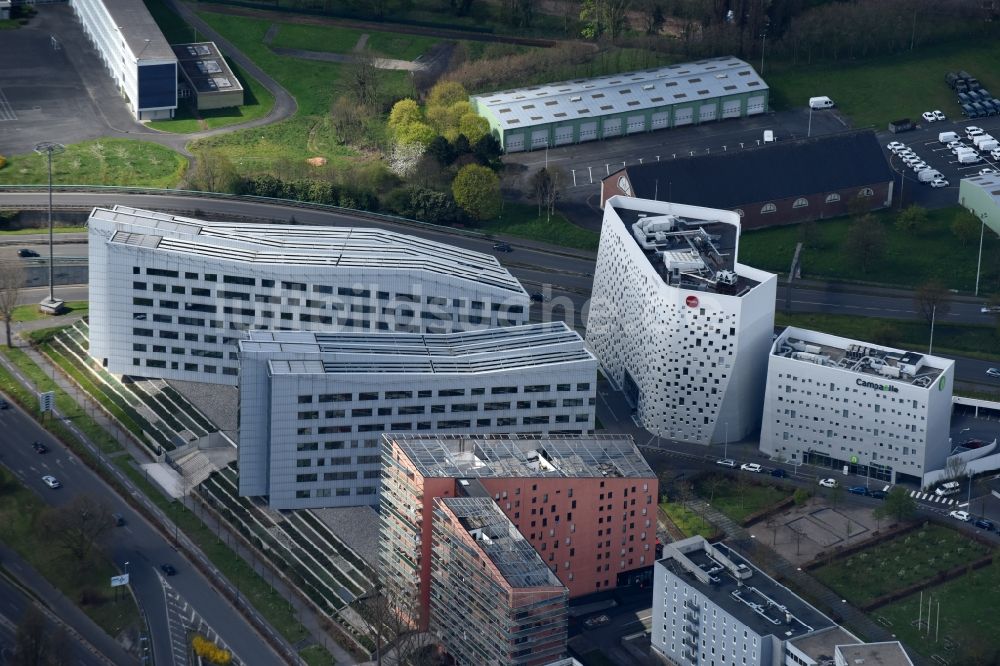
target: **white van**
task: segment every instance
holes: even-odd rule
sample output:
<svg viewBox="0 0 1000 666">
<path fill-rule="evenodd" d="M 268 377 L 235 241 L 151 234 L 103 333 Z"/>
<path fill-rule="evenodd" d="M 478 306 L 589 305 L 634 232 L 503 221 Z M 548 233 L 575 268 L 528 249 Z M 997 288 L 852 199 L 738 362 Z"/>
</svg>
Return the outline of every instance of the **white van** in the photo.
<svg viewBox="0 0 1000 666">
<path fill-rule="evenodd" d="M 775 142 L 774 132 L 771 130 L 764 130 L 763 135 L 763 143 L 771 143 Z"/>
<path fill-rule="evenodd" d="M 972 164 L 977 163 L 981 161 L 981 157 L 974 151 L 970 150 L 967 152 L 962 152 L 958 153 L 957 157 L 959 163 L 964 164 Z"/>
<path fill-rule="evenodd" d="M 811 97 L 809 100 L 809 106 L 813 109 L 819 109 L 830 108 L 834 106 L 834 102 L 828 96 L 821 96 L 817 97 Z"/>
<path fill-rule="evenodd" d="M 955 494 L 960 491 L 960 484 L 956 481 L 951 481 L 941 484 L 935 491 L 935 495 L 942 497 Z"/>
<path fill-rule="evenodd" d="M 946 145 L 950 143 L 960 141 L 960 136 L 955 132 L 951 131 L 949 132 L 945 132 L 939 133 L 938 137 L 939 143 Z"/>
<path fill-rule="evenodd" d="M 942 173 L 936 170 L 928 168 L 920 171 L 917 174 L 918 181 L 922 183 L 927 183 L 937 179 L 945 179 Z"/>
</svg>

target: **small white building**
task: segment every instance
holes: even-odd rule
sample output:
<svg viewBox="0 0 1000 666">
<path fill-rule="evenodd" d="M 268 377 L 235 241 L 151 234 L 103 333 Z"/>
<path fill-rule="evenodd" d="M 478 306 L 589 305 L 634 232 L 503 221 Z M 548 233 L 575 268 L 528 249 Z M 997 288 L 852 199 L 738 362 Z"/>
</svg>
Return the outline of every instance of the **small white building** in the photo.
<svg viewBox="0 0 1000 666">
<path fill-rule="evenodd" d="M 450 334 L 330 333 L 253 331 L 241 342 L 239 463 L 241 496 L 268 496 L 271 507 L 281 509 L 376 505 L 381 472 L 380 443 L 382 433 L 546 433 L 591 434 L 595 428 L 596 361 L 579 336 L 561 321 Z"/>
<path fill-rule="evenodd" d="M 113 374 L 235 385 L 240 371 L 236 342 L 252 329 L 441 333 L 526 323 L 531 299 L 520 284 L 493 256 L 382 229 L 246 223 L 210 222 L 116 205 L 113 209 L 95 208 L 89 220 L 90 311 L 90 354 Z"/>
<path fill-rule="evenodd" d="M 895 483 L 901 474 L 920 485 L 924 473 L 944 467 L 951 448 L 949 434 L 954 373 L 953 360 L 861 342 L 819 332 L 789 327 L 774 341 L 770 355 L 760 442 L 761 452 L 789 461 L 821 465 Z"/>
<path fill-rule="evenodd" d="M 705 444 L 739 440 L 753 432 L 759 425 L 768 351 L 773 333 L 776 276 L 738 263 L 739 216 L 734 212 L 615 195 L 606 201 L 586 338 L 608 377 L 624 390 L 644 428 L 662 437 Z"/>
<path fill-rule="evenodd" d="M 177 105 L 178 69 L 177 58 L 144 3 L 131 0 L 70 0 L 70 4 L 106 66 L 137 120 L 153 120 L 173 117 Z"/>
</svg>

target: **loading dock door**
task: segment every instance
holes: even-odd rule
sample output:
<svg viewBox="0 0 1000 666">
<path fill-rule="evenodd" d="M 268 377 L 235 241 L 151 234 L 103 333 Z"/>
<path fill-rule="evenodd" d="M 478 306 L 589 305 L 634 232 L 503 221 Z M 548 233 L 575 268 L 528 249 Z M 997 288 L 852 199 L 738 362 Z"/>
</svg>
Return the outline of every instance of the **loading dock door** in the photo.
<svg viewBox="0 0 1000 666">
<path fill-rule="evenodd" d="M 738 99 L 734 100 L 730 100 L 724 101 L 722 116 L 724 118 L 738 118 L 741 114 L 741 101 Z"/>
<path fill-rule="evenodd" d="M 531 148 L 533 149 L 546 147 L 548 145 L 549 135 L 548 128 L 543 130 L 534 130 L 531 134 Z"/>
<path fill-rule="evenodd" d="M 597 139 L 597 129 L 598 125 L 597 121 L 590 121 L 581 124 L 579 132 L 579 141 L 581 142 L 593 140 Z"/>
<path fill-rule="evenodd" d="M 747 106 L 747 116 L 763 113 L 766 111 L 765 96 L 756 96 L 748 99 Z"/>
<path fill-rule="evenodd" d="M 621 118 L 616 118 L 614 119 L 609 119 L 604 121 L 604 125 L 603 136 L 606 137 L 617 136 L 621 134 L 622 128 L 622 122 Z"/>
<path fill-rule="evenodd" d="M 694 109 L 689 107 L 687 108 L 676 109 L 674 115 L 674 126 L 679 126 L 693 123 Z"/>
<path fill-rule="evenodd" d="M 667 128 L 669 125 L 669 112 L 663 111 L 665 112 L 659 112 L 652 114 L 651 123 L 651 128 L 652 130 Z"/>
<path fill-rule="evenodd" d="M 554 141 L 555 145 L 565 145 L 573 142 L 573 125 L 568 125 L 566 126 L 556 126 L 555 131 L 555 137 Z"/>
<path fill-rule="evenodd" d="M 717 117 L 717 105 L 714 103 L 700 106 L 699 118 L 699 122 L 703 122 L 715 120 Z"/>
<path fill-rule="evenodd" d="M 646 121 L 644 115 L 628 116 L 627 129 L 627 133 L 630 134 L 646 131 Z"/>
<path fill-rule="evenodd" d="M 504 147 L 505 151 L 509 153 L 523 151 L 524 149 L 524 136 L 521 132 L 516 134 L 510 134 L 506 135 Z"/>
</svg>

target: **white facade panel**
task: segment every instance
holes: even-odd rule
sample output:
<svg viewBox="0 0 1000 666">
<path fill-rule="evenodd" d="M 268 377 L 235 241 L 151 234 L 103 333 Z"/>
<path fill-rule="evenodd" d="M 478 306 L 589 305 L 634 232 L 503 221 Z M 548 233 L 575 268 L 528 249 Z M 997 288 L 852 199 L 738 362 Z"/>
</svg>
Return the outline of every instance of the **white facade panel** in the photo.
<svg viewBox="0 0 1000 666">
<path fill-rule="evenodd" d="M 597 139 L 598 120 L 585 122 L 580 124 L 579 137 L 580 142 L 588 141 Z"/>
<path fill-rule="evenodd" d="M 747 116 L 760 114 L 766 112 L 766 96 L 762 95 L 760 96 L 756 96 L 750 97 L 747 101 Z"/>
<path fill-rule="evenodd" d="M 694 109 L 690 107 L 685 108 L 675 109 L 674 114 L 674 126 L 681 126 L 691 124 L 694 122 Z"/>
<path fill-rule="evenodd" d="M 507 134 L 505 137 L 504 148 L 505 152 L 519 152 L 524 150 L 524 133 L 515 133 L 513 134 Z"/>
<path fill-rule="evenodd" d="M 619 136 L 622 131 L 622 118 L 612 118 L 604 121 L 603 128 L 603 137 Z"/>
<path fill-rule="evenodd" d="M 742 439 L 757 428 L 766 376 L 767 350 L 772 338 L 776 276 L 734 262 L 735 273 L 750 286 L 738 295 L 671 286 L 662 276 L 634 238 L 632 227 L 620 218 L 616 207 L 633 216 L 640 211 L 648 216 L 675 215 L 694 220 L 714 220 L 738 240 L 739 218 L 734 212 L 614 196 L 606 202 L 586 338 L 606 374 L 634 400 L 638 418 L 645 428 L 664 437 L 705 444 Z M 735 246 L 731 255 L 738 256 Z"/>
<path fill-rule="evenodd" d="M 565 145 L 573 142 L 573 136 L 574 128 L 571 124 L 567 126 L 556 126 L 554 132 L 554 141 L 555 145 Z"/>
<path fill-rule="evenodd" d="M 646 130 L 646 120 L 644 115 L 636 115 L 634 116 L 629 116 L 627 120 L 627 133 L 630 134 L 642 132 Z"/>
<path fill-rule="evenodd" d="M 722 118 L 738 118 L 741 114 L 741 108 L 742 102 L 738 99 L 734 100 L 727 100 L 723 102 L 722 113 Z"/>
<path fill-rule="evenodd" d="M 701 105 L 699 112 L 699 122 L 703 122 L 716 120 L 717 116 L 717 105 L 714 103 Z"/>
<path fill-rule="evenodd" d="M 950 449 L 949 431 L 954 373 L 953 360 L 896 350 L 804 329 L 787 328 L 774 343 L 769 360 L 760 443 L 762 453 L 800 463 L 806 454 L 816 461 L 817 456 L 834 468 L 855 465 L 862 469 L 873 467 L 872 476 L 890 474 L 892 482 L 899 473 L 918 478 L 930 471 L 943 468 Z M 913 375 L 905 371 L 918 366 L 896 361 L 899 357 L 906 361 L 919 358 L 919 370 Z M 881 373 L 868 368 L 886 368 Z"/>
<path fill-rule="evenodd" d="M 531 132 L 531 149 L 543 148 L 547 146 L 549 142 L 549 129 L 544 129 L 542 130 L 535 130 Z"/>
<path fill-rule="evenodd" d="M 663 129 L 669 127 L 669 111 L 653 112 L 651 119 L 651 129 L 655 130 L 658 129 Z"/>
</svg>

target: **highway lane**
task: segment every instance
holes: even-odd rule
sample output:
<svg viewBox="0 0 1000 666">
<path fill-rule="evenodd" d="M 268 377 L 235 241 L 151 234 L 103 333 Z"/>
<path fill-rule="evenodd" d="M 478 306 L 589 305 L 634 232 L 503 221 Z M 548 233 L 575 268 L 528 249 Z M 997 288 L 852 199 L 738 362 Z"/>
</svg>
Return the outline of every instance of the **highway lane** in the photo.
<svg viewBox="0 0 1000 666">
<path fill-rule="evenodd" d="M 76 494 L 87 493 L 104 501 L 113 512 L 121 513 L 126 521 L 124 526 L 114 528 L 109 538 L 108 550 L 115 564 L 123 571 L 127 560 L 133 590 L 149 620 L 156 664 L 171 664 L 171 638 L 168 632 L 165 603 L 159 568 L 164 562 L 173 565 L 178 572 L 168 580 L 178 592 L 246 663 L 271 665 L 284 663 L 225 598 L 216 593 L 208 580 L 173 548 L 170 541 L 148 523 L 94 473 L 30 418 L 14 406 L 7 410 L 0 410 L 0 426 L 5 434 L 1 462 L 49 503 L 58 506 L 66 503 Z M 40 482 L 43 474 L 53 474 L 64 486 L 53 491 Z M 31 447 L 32 441 L 41 441 L 50 449 L 49 453 L 39 456 Z"/>
</svg>

